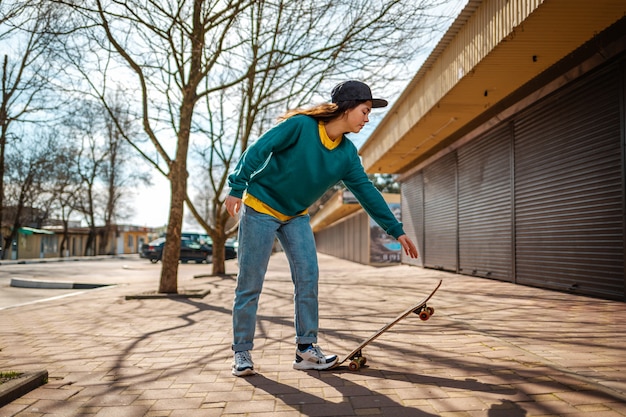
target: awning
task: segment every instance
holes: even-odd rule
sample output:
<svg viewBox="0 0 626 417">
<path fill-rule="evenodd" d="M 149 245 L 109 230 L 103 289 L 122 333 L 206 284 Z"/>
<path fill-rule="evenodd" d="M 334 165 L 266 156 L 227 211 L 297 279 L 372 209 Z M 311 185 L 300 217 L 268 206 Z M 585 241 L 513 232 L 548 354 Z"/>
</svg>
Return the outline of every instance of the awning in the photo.
<svg viewBox="0 0 626 417">
<path fill-rule="evenodd" d="M 29 227 L 21 227 L 18 229 L 18 233 L 25 235 L 40 234 L 54 235 L 55 233 L 51 231 L 40 229 L 33 228 Z"/>
</svg>

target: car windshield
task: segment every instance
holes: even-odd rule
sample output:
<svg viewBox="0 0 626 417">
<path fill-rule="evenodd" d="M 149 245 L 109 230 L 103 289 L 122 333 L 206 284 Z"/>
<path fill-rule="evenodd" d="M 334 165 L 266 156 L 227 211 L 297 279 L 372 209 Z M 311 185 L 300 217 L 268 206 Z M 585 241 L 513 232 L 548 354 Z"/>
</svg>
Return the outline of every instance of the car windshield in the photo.
<svg viewBox="0 0 626 417">
<path fill-rule="evenodd" d="M 199 249 L 201 248 L 201 244 L 197 242 L 188 240 L 187 239 L 183 239 L 181 242 L 181 246 L 185 248 L 195 249 Z"/>
</svg>

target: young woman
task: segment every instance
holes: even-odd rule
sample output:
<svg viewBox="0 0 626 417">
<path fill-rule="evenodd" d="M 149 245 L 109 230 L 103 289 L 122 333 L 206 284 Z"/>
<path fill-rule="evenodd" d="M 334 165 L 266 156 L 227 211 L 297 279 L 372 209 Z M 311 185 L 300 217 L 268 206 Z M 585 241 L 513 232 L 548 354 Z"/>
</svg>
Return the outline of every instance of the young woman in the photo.
<svg viewBox="0 0 626 417">
<path fill-rule="evenodd" d="M 351 80 L 336 85 L 331 93 L 331 101 L 308 109 L 292 111 L 283 116 L 281 122 L 261 136 L 243 155 L 235 170 L 229 177 L 230 193 L 225 202 L 226 207 L 231 216 L 240 215 L 238 260 L 239 268 L 233 311 L 233 343 L 234 359 L 232 372 L 236 377 L 255 374 L 250 351 L 253 347 L 258 302 L 275 237 L 279 239 L 289 261 L 294 288 L 296 349 L 293 367 L 300 370 L 330 368 L 337 362 L 337 355 L 325 355 L 317 345 L 318 325 L 318 267 L 315 243 L 307 212 L 307 208 L 338 182 L 342 181 L 355 196 L 366 211 L 386 232 L 400 242 L 406 254 L 414 258 L 418 256 L 416 246 L 406 235 L 382 196 L 367 177 L 355 146 L 343 134 L 359 132 L 369 120 L 370 109 L 387 106 L 386 100 L 372 98 L 371 90 L 365 83 Z"/>
</svg>

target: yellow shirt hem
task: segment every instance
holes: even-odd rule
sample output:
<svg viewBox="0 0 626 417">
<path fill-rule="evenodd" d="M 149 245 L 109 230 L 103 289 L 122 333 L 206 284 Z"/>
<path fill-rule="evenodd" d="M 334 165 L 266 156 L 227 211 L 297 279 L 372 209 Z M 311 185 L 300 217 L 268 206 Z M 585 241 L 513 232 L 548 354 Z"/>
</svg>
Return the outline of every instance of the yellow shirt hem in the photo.
<svg viewBox="0 0 626 417">
<path fill-rule="evenodd" d="M 307 213 L 308 209 L 294 216 L 289 216 L 282 213 L 274 209 L 262 201 L 248 193 L 246 193 L 243 199 L 243 203 L 250 207 L 256 211 L 265 214 L 269 215 L 276 218 L 281 221 L 287 221 L 295 217 L 303 215 Z"/>
</svg>

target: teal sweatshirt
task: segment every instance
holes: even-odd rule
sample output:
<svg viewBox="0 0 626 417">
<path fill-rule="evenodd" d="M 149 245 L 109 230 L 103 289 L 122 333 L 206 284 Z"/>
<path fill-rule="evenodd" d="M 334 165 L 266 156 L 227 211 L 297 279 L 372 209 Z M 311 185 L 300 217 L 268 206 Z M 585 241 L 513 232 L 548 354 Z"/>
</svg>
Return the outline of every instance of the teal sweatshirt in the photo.
<svg viewBox="0 0 626 417">
<path fill-rule="evenodd" d="M 368 214 L 390 235 L 396 238 L 404 234 L 402 225 L 394 216 L 383 197 L 368 178 L 362 165 L 355 145 L 344 136 L 339 145 L 331 151 L 323 145 L 319 136 L 318 123 L 314 118 L 303 115 L 296 115 L 281 122 L 269 130 L 244 152 L 235 170 L 228 178 L 231 189 L 230 195 L 241 198 L 246 190 L 250 194 L 284 215 L 294 216 L 306 210 L 330 188 L 340 181 L 351 191 Z"/>
</svg>

